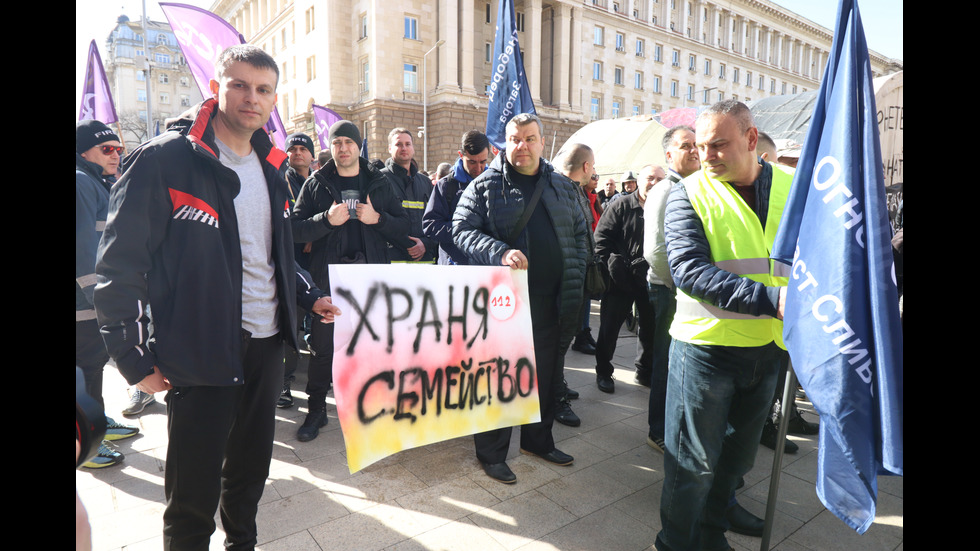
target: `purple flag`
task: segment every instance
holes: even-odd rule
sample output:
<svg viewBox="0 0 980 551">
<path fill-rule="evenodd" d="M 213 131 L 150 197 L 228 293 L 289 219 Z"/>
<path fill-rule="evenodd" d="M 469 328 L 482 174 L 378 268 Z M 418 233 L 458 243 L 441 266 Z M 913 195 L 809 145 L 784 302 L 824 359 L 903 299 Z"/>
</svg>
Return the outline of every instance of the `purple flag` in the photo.
<svg viewBox="0 0 980 551">
<path fill-rule="evenodd" d="M 174 32 L 178 43 L 203 97 L 207 98 L 212 97 L 209 85 L 214 76 L 214 64 L 219 54 L 230 46 L 246 43 L 244 37 L 232 26 L 224 20 L 211 12 L 197 7 L 182 4 L 159 3 Z M 272 114 L 265 128 L 271 135 L 273 141 L 279 149 L 284 149 L 286 133 L 276 108 Z"/>
<path fill-rule="evenodd" d="M 79 121 L 93 119 L 98 120 L 108 125 L 118 121 L 115 110 L 109 86 L 95 40 L 92 40 L 90 44 L 86 75 L 83 85 L 82 100 L 79 115 Z"/>
<path fill-rule="evenodd" d="M 334 111 L 325 107 L 314 104 L 312 106 L 314 117 L 314 123 L 316 132 L 318 136 L 321 149 L 329 149 L 328 137 L 330 127 L 336 122 L 343 118 Z"/>
</svg>

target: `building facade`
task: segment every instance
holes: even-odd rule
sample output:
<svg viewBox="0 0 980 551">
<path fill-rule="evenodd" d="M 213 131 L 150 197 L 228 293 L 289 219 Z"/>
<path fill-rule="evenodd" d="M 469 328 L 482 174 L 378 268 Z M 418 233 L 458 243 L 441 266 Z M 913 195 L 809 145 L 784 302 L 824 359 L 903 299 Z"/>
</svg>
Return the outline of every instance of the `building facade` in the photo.
<svg viewBox="0 0 980 551">
<path fill-rule="evenodd" d="M 544 120 L 548 157 L 575 131 L 592 120 L 653 114 L 679 107 L 695 107 L 731 97 L 744 101 L 817 89 L 831 46 L 832 32 L 767 0 L 584 0 L 515 0 L 516 22 L 530 88 L 538 114 Z M 358 125 L 369 142 L 370 157 L 387 158 L 386 136 L 396 125 L 422 130 L 424 109 L 428 116 L 428 168 L 455 157 L 461 134 L 470 128 L 485 129 L 498 0 L 404 0 L 394 5 L 371 0 L 216 0 L 210 10 L 227 20 L 250 42 L 272 54 L 280 65 L 279 110 L 288 131 L 313 132 L 312 103 L 327 106 Z M 870 53 L 874 76 L 901 69 L 901 62 Z M 417 159 L 423 158 L 422 140 L 416 139 Z"/>
<path fill-rule="evenodd" d="M 163 132 L 165 119 L 178 115 L 202 100 L 202 95 L 185 61 L 169 24 L 162 22 L 148 21 L 144 32 L 142 21 L 132 22 L 124 15 L 118 18 L 117 23 L 107 40 L 106 49 L 108 53 L 106 71 L 116 108 L 123 142 L 129 150 L 157 133 L 157 125 Z"/>
</svg>

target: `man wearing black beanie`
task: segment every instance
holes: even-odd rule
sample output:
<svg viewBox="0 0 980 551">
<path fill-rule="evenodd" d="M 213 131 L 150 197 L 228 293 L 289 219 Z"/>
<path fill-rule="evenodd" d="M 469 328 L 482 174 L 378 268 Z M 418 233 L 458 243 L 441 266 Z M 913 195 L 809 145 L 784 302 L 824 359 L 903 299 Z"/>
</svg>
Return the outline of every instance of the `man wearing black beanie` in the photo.
<svg viewBox="0 0 980 551">
<path fill-rule="evenodd" d="M 292 229 L 296 242 L 312 242 L 309 270 L 317 286 L 329 290 L 328 265 L 335 263 L 386 264 L 390 262 L 388 242 L 407 250 L 415 244 L 409 237 L 410 220 L 400 201 L 394 194 L 384 175 L 359 156 L 361 136 L 356 124 L 341 119 L 330 128 L 329 136 L 332 158 L 304 184 L 292 213 Z M 313 356 L 310 361 L 307 391 L 309 397 L 307 418 L 297 433 L 298 440 L 304 442 L 317 438 L 319 429 L 327 424 L 326 395 L 332 386 L 333 326 L 313 322 L 310 339 Z"/>
</svg>

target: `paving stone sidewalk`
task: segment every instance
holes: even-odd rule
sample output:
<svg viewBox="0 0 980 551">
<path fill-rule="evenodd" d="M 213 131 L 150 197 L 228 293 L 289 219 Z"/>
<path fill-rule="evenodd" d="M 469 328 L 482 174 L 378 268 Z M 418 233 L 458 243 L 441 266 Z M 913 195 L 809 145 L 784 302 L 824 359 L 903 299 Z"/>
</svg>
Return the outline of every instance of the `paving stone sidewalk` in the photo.
<svg viewBox="0 0 980 551">
<path fill-rule="evenodd" d="M 582 396 L 571 404 L 583 423 L 575 429 L 555 423 L 554 434 L 558 448 L 576 458 L 571 467 L 558 467 L 520 453 L 517 430 L 507 460 L 519 481 L 507 486 L 487 478 L 475 458 L 472 437 L 459 438 L 397 453 L 351 476 L 347 468 L 343 438 L 334 406 L 328 403 L 329 423 L 313 442 L 299 443 L 294 434 L 306 415 L 305 359 L 294 387 L 295 407 L 277 411 L 276 440 L 271 472 L 257 515 L 260 551 L 380 550 L 541 551 L 651 551 L 660 526 L 659 507 L 663 476 L 663 456 L 646 445 L 648 389 L 632 382 L 636 336 L 622 329 L 616 355 L 616 393 L 600 393 L 595 385 L 594 358 L 570 350 L 566 359 L 566 379 Z M 117 443 L 126 457 L 121 466 L 76 472 L 76 487 L 91 519 L 94 551 L 140 551 L 161 549 L 166 421 L 162 395 L 132 422 L 140 424 L 141 435 Z M 797 454 L 784 456 L 771 548 L 779 551 L 826 550 L 903 550 L 903 477 L 879 477 L 878 519 L 864 535 L 858 535 L 821 506 L 814 489 L 817 466 L 817 437 L 789 436 L 801 448 Z M 764 516 L 774 452 L 760 445 L 756 463 L 736 497 L 743 506 L 759 516 Z M 108 414 L 122 421 L 128 387 L 113 366 L 105 369 L 104 395 Z M 737 551 L 759 550 L 761 540 L 729 533 L 729 541 Z M 810 403 L 798 403 L 809 421 L 818 421 Z M 210 548 L 221 551 L 224 535 L 219 526 Z M 598 302 L 593 303 L 592 334 L 598 331 Z"/>
</svg>

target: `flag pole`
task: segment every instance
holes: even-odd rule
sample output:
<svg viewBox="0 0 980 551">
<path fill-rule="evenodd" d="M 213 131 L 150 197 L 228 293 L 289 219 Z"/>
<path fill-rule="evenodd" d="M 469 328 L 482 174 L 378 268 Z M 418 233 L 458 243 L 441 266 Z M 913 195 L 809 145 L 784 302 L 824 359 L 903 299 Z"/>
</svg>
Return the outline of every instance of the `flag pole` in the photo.
<svg viewBox="0 0 980 551">
<path fill-rule="evenodd" d="M 782 397 L 780 414 L 774 448 L 774 457 L 767 500 L 764 527 L 759 551 L 768 551 L 774 519 L 782 461 L 785 450 L 785 440 L 788 429 L 788 422 L 792 406 L 795 400 L 794 393 L 797 381 L 791 360 L 789 361 Z"/>
</svg>

